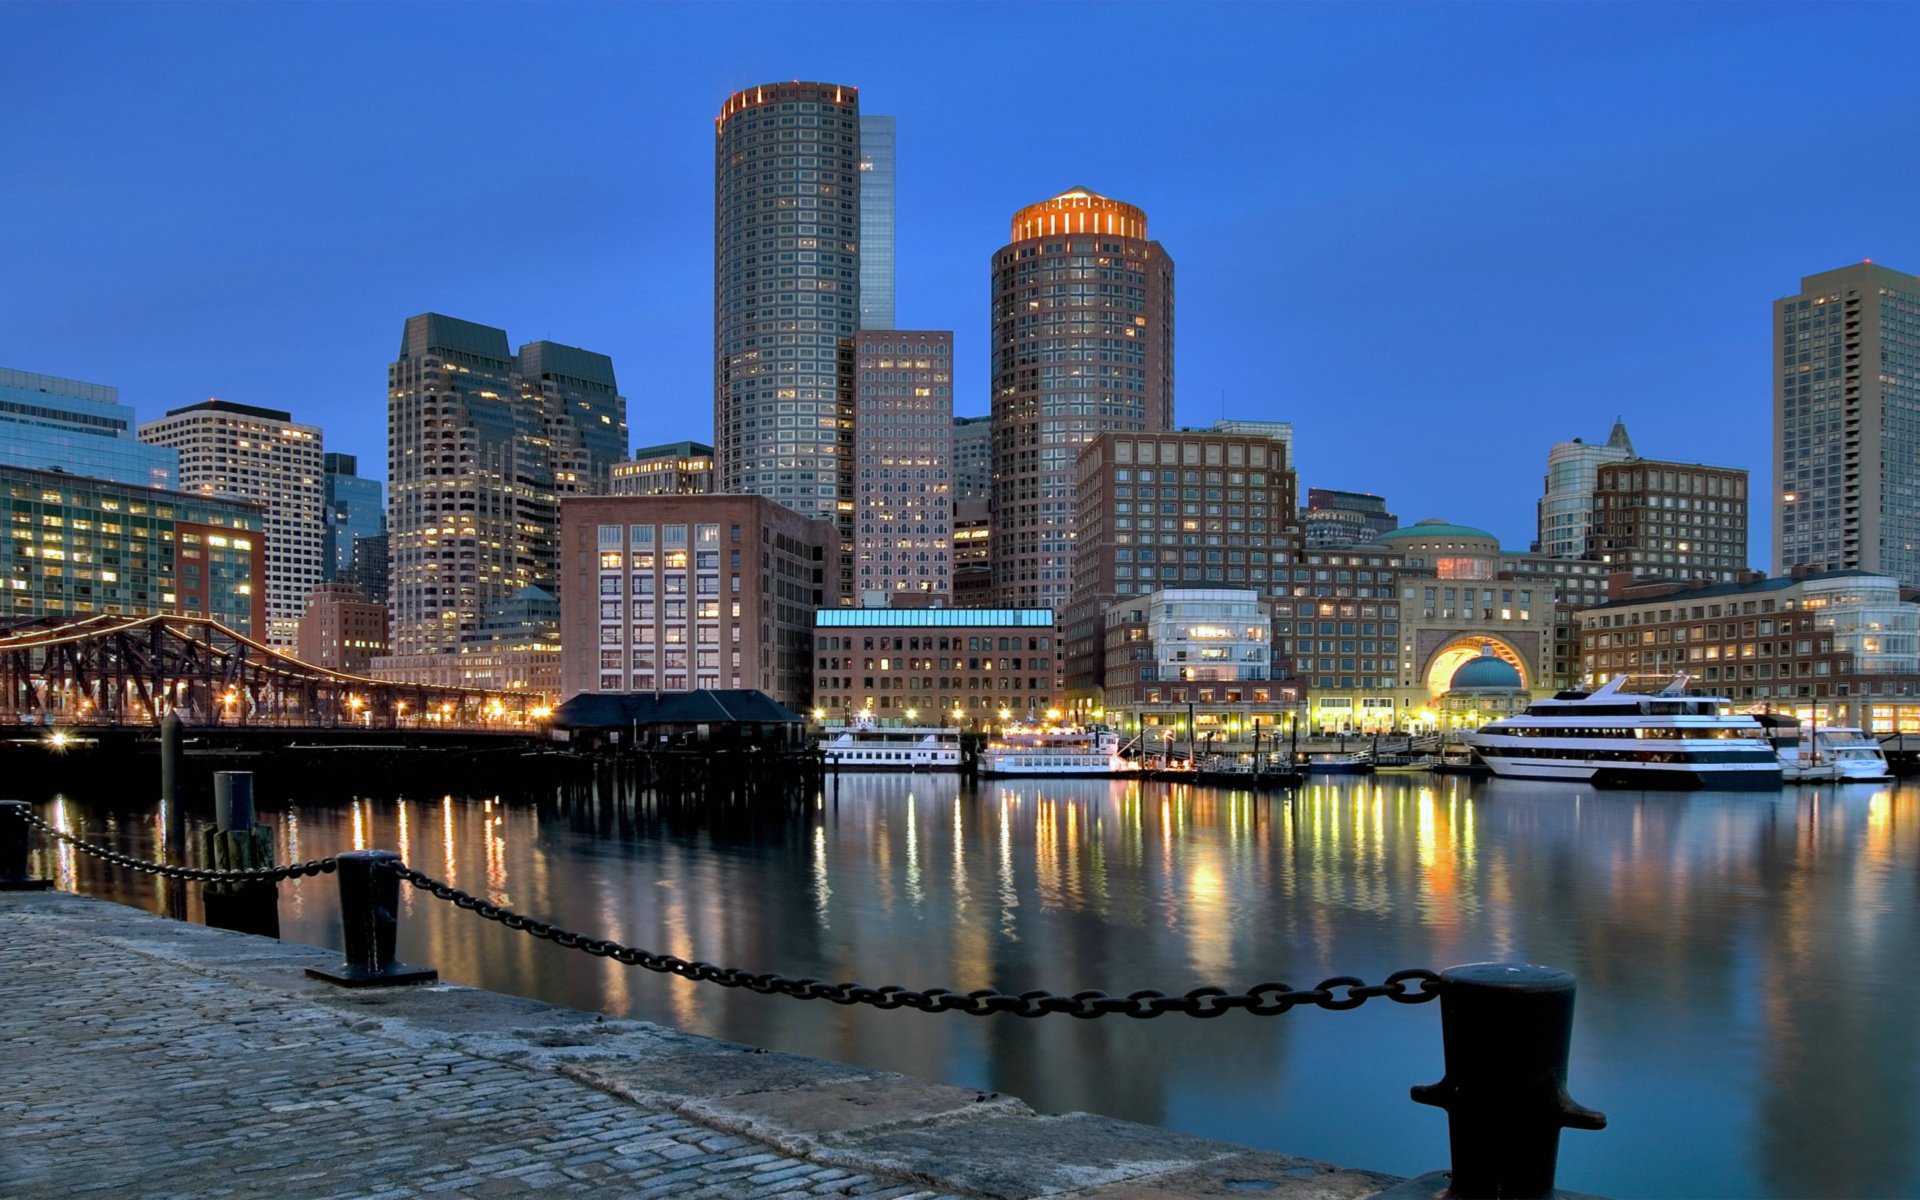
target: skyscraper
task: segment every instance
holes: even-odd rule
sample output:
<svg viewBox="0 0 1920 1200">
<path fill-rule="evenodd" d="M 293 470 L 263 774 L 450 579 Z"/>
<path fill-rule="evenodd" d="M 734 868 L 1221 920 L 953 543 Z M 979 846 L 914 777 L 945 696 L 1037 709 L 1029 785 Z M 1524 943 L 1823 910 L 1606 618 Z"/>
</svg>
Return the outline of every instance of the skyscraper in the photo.
<svg viewBox="0 0 1920 1200">
<path fill-rule="evenodd" d="M 356 455 L 325 452 L 323 457 L 324 479 L 324 527 L 322 535 L 322 582 L 351 579 L 355 539 L 376 536 L 384 532 L 386 519 L 382 485 L 378 480 L 359 477 Z"/>
<path fill-rule="evenodd" d="M 944 605 L 951 602 L 953 559 L 953 334 L 949 331 L 866 330 L 856 335 L 855 584 L 863 603 L 902 596 Z"/>
<path fill-rule="evenodd" d="M 142 442 L 135 433 L 133 407 L 121 404 L 115 387 L 0 368 L 0 463 L 43 470 L 58 469 L 68 473 L 127 484 L 164 488 L 174 487 L 180 458 L 175 450 Z"/>
<path fill-rule="evenodd" d="M 484 612 L 529 586 L 556 587 L 558 500 L 563 495 L 604 491 L 611 465 L 625 454 L 625 400 L 617 392 L 611 360 L 604 355 L 548 342 L 529 343 L 515 357 L 502 330 L 437 314 L 408 318 L 397 361 L 389 367 L 389 473 L 388 544 L 393 653 L 397 657 L 453 653 L 477 634 Z"/>
<path fill-rule="evenodd" d="M 1537 504 L 1537 527 L 1536 552 L 1553 557 L 1575 559 L 1585 556 L 1591 524 L 1598 469 L 1603 464 L 1635 458 L 1634 447 L 1622 421 L 1617 420 L 1606 443 L 1588 443 L 1579 438 L 1554 444 L 1549 452 L 1547 472 L 1543 482 L 1543 495 Z"/>
<path fill-rule="evenodd" d="M 955 417 L 953 433 L 953 460 L 955 500 L 986 500 L 992 489 L 992 459 L 991 420 L 989 416 Z"/>
<path fill-rule="evenodd" d="M 1777 575 L 1802 564 L 1828 570 L 1857 568 L 1897 577 L 1906 586 L 1920 585 L 1920 278 L 1866 262 L 1803 278 L 1800 293 L 1774 302 L 1774 570 Z"/>
<path fill-rule="evenodd" d="M 1134 206 L 1077 188 L 1016 212 L 1009 243 L 993 254 L 991 396 L 994 478 L 990 501 L 992 574 L 997 603 L 1014 607 L 1066 607 L 1073 578 L 1074 463 L 1080 448 L 1103 432 L 1167 431 L 1173 410 L 1174 264 L 1162 245 L 1148 239 L 1146 214 Z"/>
<path fill-rule="evenodd" d="M 766 496 L 809 517 L 834 519 L 843 542 L 826 578 L 828 595 L 847 596 L 852 585 L 853 429 L 852 337 L 860 327 L 861 147 L 857 88 L 824 83 L 792 82 L 752 87 L 729 96 L 715 122 L 715 441 L 718 491 Z"/>
<path fill-rule="evenodd" d="M 178 451 L 180 458 L 179 488 L 184 491 L 244 498 L 262 505 L 266 564 L 266 642 L 292 651 L 308 593 L 321 582 L 324 497 L 322 432 L 319 427 L 294 422 L 287 412 L 211 399 L 168 412 L 163 418 L 140 425 L 141 440 Z"/>
<path fill-rule="evenodd" d="M 895 327 L 895 117 L 881 115 L 863 115 L 859 118 L 860 142 L 860 323 L 862 329 L 891 329 Z"/>
</svg>

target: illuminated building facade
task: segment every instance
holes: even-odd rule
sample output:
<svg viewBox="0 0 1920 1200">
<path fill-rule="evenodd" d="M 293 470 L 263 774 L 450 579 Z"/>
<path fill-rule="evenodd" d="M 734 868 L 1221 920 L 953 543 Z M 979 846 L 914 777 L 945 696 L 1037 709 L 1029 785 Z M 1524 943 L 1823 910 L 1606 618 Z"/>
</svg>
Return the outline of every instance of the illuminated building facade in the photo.
<svg viewBox="0 0 1920 1200">
<path fill-rule="evenodd" d="M 179 490 L 243 498 L 262 506 L 266 549 L 266 642 L 278 648 L 293 650 L 306 597 L 323 579 L 324 479 L 322 432 L 319 427 L 294 422 L 288 412 L 212 400 L 169 411 L 163 418 L 140 425 L 141 440 L 179 453 Z"/>
<path fill-rule="evenodd" d="M 806 517 L 834 520 L 842 538 L 828 584 L 836 602 L 851 595 L 854 481 L 853 335 L 861 329 L 861 149 L 858 89 L 834 84 L 792 81 L 745 89 L 727 98 L 715 123 L 715 450 L 719 492 L 769 497 Z"/>
<path fill-rule="evenodd" d="M 992 606 L 992 593 L 989 543 L 991 534 L 987 499 L 961 499 L 955 503 L 953 601 L 956 607 L 980 608 Z"/>
<path fill-rule="evenodd" d="M 1635 458 L 1634 448 L 1623 422 L 1617 420 L 1606 443 L 1589 443 L 1577 438 L 1551 446 L 1541 499 L 1537 504 L 1537 534 L 1534 551 L 1553 557 L 1582 559 L 1586 554 L 1591 530 L 1597 474 L 1601 465 Z"/>
<path fill-rule="evenodd" d="M 982 729 L 992 725 L 1043 718 L 1057 708 L 1054 614 L 1047 609 L 823 609 L 814 616 L 814 705 L 819 721 L 843 724 L 865 710 L 877 720 Z"/>
<path fill-rule="evenodd" d="M 949 331 L 864 330 L 855 337 L 855 584 L 863 605 L 882 606 L 899 596 L 936 604 L 950 604 L 953 590 L 952 399 L 953 334 Z"/>
<path fill-rule="evenodd" d="M 299 625 L 296 656 L 303 662 L 343 672 L 366 675 L 376 657 L 388 653 L 388 621 L 386 605 L 369 600 L 349 581 L 322 583 L 311 593 Z"/>
<path fill-rule="evenodd" d="M 825 601 L 825 560 L 839 545 L 832 523 L 810 519 L 762 496 L 659 496 L 569 498 L 562 506 L 564 545 L 561 599 L 562 691 L 569 697 L 582 692 L 681 691 L 742 687 L 756 689 L 799 711 L 811 696 L 811 636 L 815 610 Z"/>
<path fill-rule="evenodd" d="M 1597 468 L 1585 559 L 1606 564 L 1611 571 L 1691 582 L 1731 582 L 1748 569 L 1748 473 L 1743 469 L 1635 458 Z"/>
<path fill-rule="evenodd" d="M 709 494 L 714 490 L 714 448 L 691 440 L 634 449 L 631 461 L 614 463 L 610 472 L 610 495 Z"/>
<path fill-rule="evenodd" d="M 994 477 L 990 496 L 992 573 L 997 602 L 1014 607 L 1066 607 L 1074 589 L 1075 460 L 1082 448 L 1103 432 L 1161 432 L 1171 427 L 1173 415 L 1174 264 L 1162 245 L 1149 239 L 1145 212 L 1132 205 L 1077 188 L 1017 211 L 1012 220 L 1010 242 L 992 257 L 991 408 Z M 1096 611 L 1086 614 L 1090 634 Z"/>
<path fill-rule="evenodd" d="M 896 184 L 896 119 L 892 116 L 864 114 L 859 117 L 860 150 L 859 173 L 860 232 L 859 236 L 860 322 L 861 329 L 891 329 L 895 327 L 895 206 Z"/>
<path fill-rule="evenodd" d="M 386 517 L 382 486 L 379 480 L 358 476 L 357 455 L 326 453 L 323 457 L 324 478 L 322 550 L 322 581 L 351 580 L 356 539 L 379 536 L 384 533 Z"/>
<path fill-rule="evenodd" d="M 1776 576 L 1795 566 L 1876 571 L 1893 576 L 1909 587 L 1920 586 L 1920 277 L 1865 262 L 1802 278 L 1800 292 L 1774 303 L 1774 569 Z"/>
<path fill-rule="evenodd" d="M 1142 737 L 1142 752 L 1159 750 L 1168 733 L 1183 741 L 1205 740 L 1215 750 L 1251 743 L 1256 721 L 1264 734 L 1291 729 L 1299 696 L 1298 684 L 1274 681 L 1271 661 L 1272 609 L 1251 589 L 1163 589 L 1117 602 L 1103 613 L 1104 657 L 1104 712 L 1095 717 Z"/>
<path fill-rule="evenodd" d="M 1399 527 L 1399 520 L 1387 510 L 1384 498 L 1372 494 L 1321 488 L 1308 488 L 1307 503 L 1301 514 L 1303 544 L 1308 547 L 1363 545 Z"/>
<path fill-rule="evenodd" d="M 121 404 L 115 387 L 0 368 L 0 462 L 40 470 L 56 469 L 76 475 L 159 488 L 176 486 L 179 458 L 175 450 L 142 442 L 135 434 L 133 407 Z"/>
<path fill-rule="evenodd" d="M 259 639 L 267 628 L 264 579 L 267 567 L 262 509 L 248 502 L 0 464 L 0 495 L 4 495 L 10 536 L 0 543 L 0 618 L 11 620 L 70 615 L 174 613 L 208 617 L 243 635 Z"/>
</svg>

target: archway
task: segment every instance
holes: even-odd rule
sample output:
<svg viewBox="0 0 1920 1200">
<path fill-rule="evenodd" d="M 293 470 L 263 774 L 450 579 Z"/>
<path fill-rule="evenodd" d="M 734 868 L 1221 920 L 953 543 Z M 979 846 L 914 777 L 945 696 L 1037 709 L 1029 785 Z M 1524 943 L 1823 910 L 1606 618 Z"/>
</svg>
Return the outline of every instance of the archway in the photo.
<svg viewBox="0 0 1920 1200">
<path fill-rule="evenodd" d="M 1532 688 L 1531 670 L 1524 657 L 1508 643 L 1497 635 L 1478 633 L 1462 633 L 1443 645 L 1429 661 L 1425 679 L 1430 698 L 1436 699 L 1448 692 L 1454 673 L 1466 662 L 1480 656 L 1482 646 L 1491 643 L 1495 655 L 1518 672 L 1523 687 Z"/>
</svg>

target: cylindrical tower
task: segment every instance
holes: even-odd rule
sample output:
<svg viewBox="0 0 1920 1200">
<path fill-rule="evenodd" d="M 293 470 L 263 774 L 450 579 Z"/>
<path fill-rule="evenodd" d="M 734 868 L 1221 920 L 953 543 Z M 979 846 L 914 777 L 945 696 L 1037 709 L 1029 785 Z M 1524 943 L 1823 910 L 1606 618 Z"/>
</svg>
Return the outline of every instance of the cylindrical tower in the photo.
<svg viewBox="0 0 1920 1200">
<path fill-rule="evenodd" d="M 843 538 L 838 572 L 829 572 L 827 590 L 850 594 L 852 504 L 853 335 L 859 330 L 860 142 L 857 88 L 826 83 L 794 82 L 751 87 L 727 98 L 716 120 L 715 260 L 715 446 L 717 491 L 763 495 L 806 515 L 836 520 Z"/>
<path fill-rule="evenodd" d="M 1147 217 L 1140 208 L 1077 187 L 1014 214 L 1010 242 L 992 256 L 992 468 L 989 545 L 996 602 L 1008 606 L 1065 608 L 1071 587 L 1074 460 L 1083 445 L 1104 431 L 1167 431 L 1173 418 L 1174 263 L 1161 245 L 1147 239 Z"/>
</svg>

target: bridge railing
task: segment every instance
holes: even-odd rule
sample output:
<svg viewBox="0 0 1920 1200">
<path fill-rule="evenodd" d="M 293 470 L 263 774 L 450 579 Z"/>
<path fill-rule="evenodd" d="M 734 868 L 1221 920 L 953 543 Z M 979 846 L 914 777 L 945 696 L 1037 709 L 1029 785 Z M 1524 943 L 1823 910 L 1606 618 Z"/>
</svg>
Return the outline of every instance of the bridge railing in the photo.
<svg viewBox="0 0 1920 1200">
<path fill-rule="evenodd" d="M 51 888 L 51 881 L 30 876 L 28 848 L 33 832 L 105 861 L 148 874 L 230 888 L 259 888 L 306 876 L 334 873 L 338 880 L 344 959 L 336 968 L 307 968 L 308 976 L 341 986 L 367 988 L 433 982 L 438 971 L 395 959 L 402 882 L 486 920 L 577 952 L 662 974 L 773 995 L 879 1008 L 989 1016 L 1151 1019 L 1174 1013 L 1210 1020 L 1235 1011 L 1274 1017 L 1304 1006 L 1346 1012 L 1377 998 L 1410 1006 L 1440 1000 L 1444 1071 L 1440 1082 L 1410 1088 L 1411 1099 L 1448 1113 L 1451 1165 L 1445 1195 L 1464 1200 L 1553 1196 L 1561 1129 L 1603 1129 L 1607 1118 L 1572 1101 L 1566 1088 L 1576 982 L 1567 971 L 1525 963 L 1473 963 L 1436 971 L 1424 968 L 1397 970 L 1375 985 L 1353 976 L 1335 976 L 1304 989 L 1274 980 L 1236 991 L 1210 985 L 1175 994 L 1146 989 L 1112 997 L 1102 991 L 1003 993 L 989 987 L 968 991 L 797 979 L 658 953 L 566 929 L 497 904 L 416 871 L 390 850 L 354 851 L 283 867 L 222 871 L 143 861 L 82 840 L 37 816 L 23 801 L 0 801 L 0 892 Z"/>
</svg>

